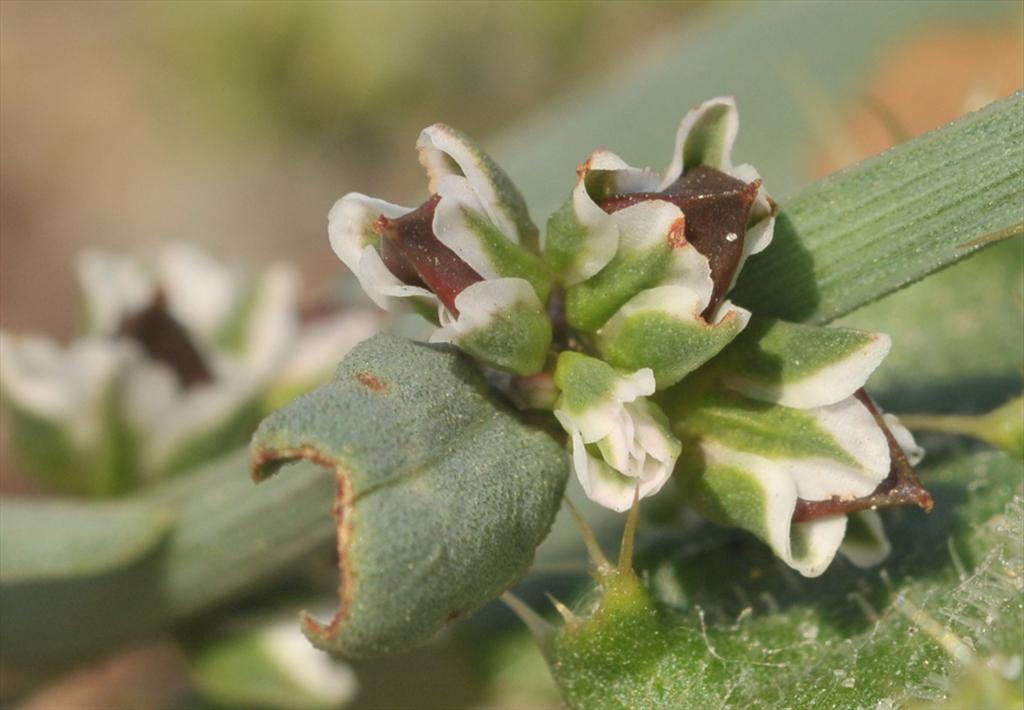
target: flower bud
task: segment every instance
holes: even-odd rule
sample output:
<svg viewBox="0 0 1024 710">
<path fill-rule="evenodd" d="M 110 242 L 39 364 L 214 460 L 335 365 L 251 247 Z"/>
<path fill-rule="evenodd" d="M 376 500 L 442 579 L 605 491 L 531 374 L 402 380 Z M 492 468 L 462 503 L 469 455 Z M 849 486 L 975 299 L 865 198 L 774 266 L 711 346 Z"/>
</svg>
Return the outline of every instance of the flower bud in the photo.
<svg viewBox="0 0 1024 710">
<path fill-rule="evenodd" d="M 739 121 L 732 99 L 714 99 L 693 110 L 680 124 L 673 161 L 663 177 L 647 169 L 635 169 L 605 150 L 594 153 L 578 171 L 579 177 L 570 200 L 549 221 L 545 255 L 566 284 L 566 319 L 573 328 L 595 334 L 599 351 L 613 366 L 626 370 L 652 368 L 659 390 L 672 385 L 715 355 L 743 329 L 750 314 L 725 300 L 747 257 L 764 249 L 772 238 L 775 207 L 751 165 L 731 166 L 730 154 Z"/>
<path fill-rule="evenodd" d="M 654 378 L 650 370 L 641 370 L 629 375 L 622 375 L 600 360 L 576 352 L 566 351 L 559 356 L 554 378 L 561 393 L 555 407 L 555 416 L 570 436 L 575 471 L 587 496 L 605 507 L 621 512 L 628 509 L 636 496 L 643 498 L 657 493 L 669 478 L 680 453 L 680 442 L 672 435 L 665 415 L 657 405 L 645 398 L 654 392 Z"/>
<path fill-rule="evenodd" d="M 806 576 L 821 575 L 843 543 L 849 514 L 854 528 L 845 554 L 857 565 L 877 564 L 889 550 L 874 508 L 913 503 L 930 510 L 931 500 L 909 467 L 923 454 L 896 418 L 882 414 L 863 391 L 863 384 L 888 351 L 889 339 L 883 335 L 757 319 L 692 383 L 673 390 L 670 410 L 675 430 L 691 447 L 676 473 L 690 502 L 714 521 L 748 530 L 766 542 L 782 560 Z"/>
</svg>

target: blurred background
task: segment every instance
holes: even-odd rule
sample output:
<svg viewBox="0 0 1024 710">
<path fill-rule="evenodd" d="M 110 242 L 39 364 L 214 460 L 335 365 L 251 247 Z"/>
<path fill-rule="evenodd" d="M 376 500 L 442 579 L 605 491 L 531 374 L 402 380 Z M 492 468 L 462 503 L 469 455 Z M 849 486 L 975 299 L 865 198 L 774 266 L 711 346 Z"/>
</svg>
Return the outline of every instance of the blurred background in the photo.
<svg viewBox="0 0 1024 710">
<path fill-rule="evenodd" d="M 607 146 L 635 164 L 663 165 L 682 109 L 716 94 L 736 93 L 744 121 L 756 121 L 758 101 L 786 103 L 773 128 L 788 128 L 785 141 L 750 143 L 757 164 L 776 196 L 1021 88 L 1024 82 L 1021 4 L 916 2 L 865 4 L 861 21 L 847 29 L 858 54 L 841 80 L 832 81 L 846 55 L 815 54 L 815 49 L 779 47 L 768 68 L 738 45 L 732 74 L 758 74 L 757 92 L 739 83 L 696 89 L 685 76 L 712 73 L 729 61 L 729 43 L 758 32 L 768 36 L 795 15 L 820 10 L 822 3 L 692 2 L 52 2 L 5 0 L 0 5 L 0 328 L 13 332 L 44 331 L 65 342 L 74 331 L 77 305 L 71 260 L 87 244 L 144 254 L 169 239 L 198 242 L 220 258 L 256 269 L 283 258 L 301 264 L 310 301 L 336 289 L 344 274 L 326 239 L 326 214 L 333 201 L 352 189 L 410 205 L 425 197 L 425 185 L 413 147 L 420 128 L 439 120 L 456 125 L 497 152 L 532 197 L 549 183 L 528 184 L 524 170 L 537 132 L 561 115 L 572 121 L 608 96 L 620 106 L 634 95 L 672 97 L 648 109 L 642 102 L 608 120 Z M 539 656 L 523 633 L 475 655 L 477 640 L 460 647 L 441 644 L 415 656 L 379 662 L 359 669 L 362 707 L 395 707 L 412 701 L 383 679 L 401 677 L 417 688 L 418 707 L 548 707 L 558 703 Z M 173 646 L 157 642 L 73 671 L 28 700 L 28 707 L 139 707 L 198 701 L 187 690 L 185 662 Z M 536 222 L 570 190 L 573 166 L 591 150 L 570 143 L 550 152 L 559 171 L 549 184 L 562 186 L 532 203 Z M 659 113 L 658 152 L 629 148 L 651 138 L 629 135 L 632 114 Z M 30 493 L 34 487 L 17 471 L 4 450 L 0 480 L 3 493 Z M 713 55 L 716 66 L 688 66 L 676 82 L 663 68 Z M 859 30 L 890 21 L 895 29 L 858 38 Z M 815 36 L 813 16 L 802 35 L 810 45 L 827 41 Z"/>
</svg>

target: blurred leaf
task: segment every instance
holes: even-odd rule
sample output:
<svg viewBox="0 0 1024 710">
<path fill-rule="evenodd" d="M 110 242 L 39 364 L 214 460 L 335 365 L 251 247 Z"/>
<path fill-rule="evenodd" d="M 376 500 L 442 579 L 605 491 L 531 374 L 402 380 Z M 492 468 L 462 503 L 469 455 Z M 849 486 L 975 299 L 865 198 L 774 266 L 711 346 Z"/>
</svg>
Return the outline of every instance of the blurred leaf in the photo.
<svg viewBox="0 0 1024 710">
<path fill-rule="evenodd" d="M 1024 239 L 1015 239 L 992 247 L 923 282 L 889 296 L 841 319 L 836 325 L 888 333 L 892 338 L 892 350 L 867 385 L 884 406 L 894 411 L 961 412 L 987 411 L 1003 403 L 1009 393 L 1019 390 L 1024 358 Z"/>
<path fill-rule="evenodd" d="M 171 508 L 146 500 L 92 503 L 68 500 L 7 500 L 0 502 L 0 585 L 34 582 L 58 582 L 100 574 L 122 567 L 153 551 L 166 534 L 174 517 Z"/>
<path fill-rule="evenodd" d="M 484 380 L 470 360 L 453 349 L 415 343 L 393 336 L 379 335 L 359 345 L 343 361 L 334 380 L 267 418 L 253 437 L 253 469 L 259 480 L 274 473 L 284 464 L 305 458 L 336 471 L 338 489 L 335 512 L 338 527 L 341 609 L 329 627 L 306 615 L 303 629 L 316 646 L 349 657 L 367 657 L 420 646 L 453 620 L 467 615 L 493 599 L 525 574 L 559 507 L 568 472 L 568 459 L 563 447 L 543 431 L 523 425 L 517 415 L 492 397 Z"/>
<path fill-rule="evenodd" d="M 575 168 L 597 147 L 613 150 L 633 165 L 667 166 L 678 122 L 687 111 L 709 97 L 735 95 L 740 109 L 741 127 L 734 158 L 757 166 L 773 195 L 786 195 L 808 183 L 812 154 L 821 147 L 811 140 L 817 119 L 806 110 L 800 92 L 813 88 L 823 104 L 839 106 L 854 102 L 864 86 L 864 78 L 886 52 L 911 38 L 935 30 L 1019 26 L 1024 13 L 1016 0 L 986 2 L 861 0 L 855 3 L 797 0 L 786 2 L 718 2 L 716 8 L 631 57 L 621 51 L 619 66 L 526 117 L 486 145 L 523 191 L 536 217 L 547 215 L 567 198 L 575 179 Z"/>
<path fill-rule="evenodd" d="M 978 657 L 1010 657 L 1019 652 L 1019 632 L 1024 616 L 1020 603 L 1024 514 L 1019 464 L 999 454 L 961 455 L 924 471 L 937 497 L 936 512 L 927 517 L 913 510 L 888 514 L 895 553 L 880 569 L 866 572 L 841 561 L 819 580 L 799 579 L 750 538 L 715 531 L 663 540 L 639 564 L 646 588 L 632 577 L 613 577 L 597 597 L 585 600 L 578 611 L 587 617 L 558 631 L 551 643 L 551 669 L 571 707 L 700 707 L 725 705 L 751 707 L 898 707 L 913 699 L 939 700 L 948 692 L 961 665 Z"/>
<path fill-rule="evenodd" d="M 334 482 L 326 472 L 313 464 L 303 464 L 292 476 L 265 490 L 255 490 L 247 474 L 248 453 L 241 451 L 155 488 L 150 495 L 132 499 L 134 505 L 173 512 L 173 525 L 153 554 L 117 560 L 121 564 L 70 580 L 34 579 L 1 582 L 0 657 L 4 663 L 48 663 L 83 658 L 152 632 L 233 597 L 253 592 L 275 580 L 333 540 L 329 501 L 334 497 Z M 54 531 L 54 546 L 68 550 L 82 531 L 74 523 L 98 519 L 108 504 L 79 504 L 90 512 L 67 518 Z M 21 521 L 48 507 L 44 501 L 23 501 Z M 4 529 L 4 544 L 17 537 Z M 82 566 L 94 566 L 84 559 Z"/>
<path fill-rule="evenodd" d="M 1018 459 L 1024 459 L 1024 396 L 1016 396 L 996 409 L 984 415 L 908 415 L 901 418 L 904 425 L 913 430 L 939 432 L 963 436 L 970 436 L 985 442 Z"/>
<path fill-rule="evenodd" d="M 384 474 L 421 469 L 408 483 L 419 492 L 396 503 L 392 496 L 403 487 L 386 485 L 362 497 L 353 520 L 365 516 L 376 527 L 352 541 L 353 558 L 360 563 L 362 585 L 383 584 L 375 598 L 391 606 L 352 626 L 353 632 L 370 636 L 344 642 L 354 645 L 383 632 L 371 620 L 391 613 L 402 633 L 431 634 L 456 608 L 462 615 L 483 604 L 524 573 L 558 505 L 568 468 L 563 448 L 540 431 L 522 429 L 508 412 L 496 409 L 479 391 L 479 376 L 457 356 L 424 346 L 408 345 L 407 359 L 421 364 L 434 358 L 432 382 L 419 370 L 403 381 L 378 408 L 401 401 L 401 390 L 426 395 L 415 415 L 397 408 L 372 414 L 367 402 L 348 417 L 353 437 L 370 432 L 378 436 L 377 473 Z M 248 477 L 248 454 L 240 452 L 156 487 L 149 496 L 137 498 L 138 506 L 171 510 L 176 517 L 163 545 L 147 556 L 129 559 L 68 581 L 42 578 L 2 581 L 3 604 L 0 608 L 0 655 L 6 662 L 51 662 L 84 657 L 189 617 L 277 580 L 336 537 L 330 514 L 336 491 L 335 477 L 315 463 L 301 462 L 275 483 L 256 489 Z M 386 566 L 399 558 L 373 558 L 369 544 L 407 545 L 413 562 L 429 552 L 430 565 L 467 566 L 447 577 L 398 580 L 408 593 L 402 596 Z M 82 533 L 78 522 L 100 520 L 106 504 L 79 504 L 83 513 L 53 528 L 53 546 L 71 548 Z M 328 449 L 353 464 L 353 480 L 361 478 L 354 466 L 374 458 L 367 447 L 354 454 L 328 448 L 339 437 L 330 427 L 341 418 L 319 419 Z M 428 604 L 440 600 L 460 604 L 417 619 L 420 626 L 402 626 L 411 605 L 409 591 Z M 447 446 L 434 460 L 415 459 L 444 427 Z M 48 504 L 27 500 L 12 529 Z M 363 360 L 366 348 L 348 364 L 370 374 L 384 365 Z M 423 528 L 400 537 L 397 518 L 422 522 Z M 267 427 L 262 441 L 268 448 L 290 434 Z M 499 479 L 492 486 L 480 487 L 484 469 Z M 438 476 L 453 471 L 466 477 L 441 482 Z M 454 419 L 451 408 L 457 400 L 466 411 Z M 399 470 L 386 465 L 401 460 L 414 467 Z M 524 489 L 524 478 L 539 477 L 532 488 Z M 492 467 L 475 468 L 486 454 Z M 22 539 L 6 532 L 3 541 Z M 386 437 L 381 421 L 391 422 Z"/>
<path fill-rule="evenodd" d="M 990 242 L 1024 233 L 1024 92 L 947 125 L 815 183 L 784 204 L 771 248 L 746 266 L 734 294 L 735 301 L 755 308 L 758 315 L 824 323 L 965 257 Z"/>
</svg>

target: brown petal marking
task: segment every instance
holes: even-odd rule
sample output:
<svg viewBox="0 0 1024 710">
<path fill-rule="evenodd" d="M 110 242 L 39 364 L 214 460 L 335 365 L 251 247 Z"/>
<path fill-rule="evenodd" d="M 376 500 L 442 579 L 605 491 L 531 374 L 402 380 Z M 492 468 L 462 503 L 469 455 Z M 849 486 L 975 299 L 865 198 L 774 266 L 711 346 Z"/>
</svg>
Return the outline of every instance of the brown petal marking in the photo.
<svg viewBox="0 0 1024 710">
<path fill-rule="evenodd" d="M 708 305 L 701 315 L 706 319 L 712 316 L 731 285 L 738 269 L 743 250 L 746 227 L 750 211 L 761 184 L 760 179 L 747 184 L 711 167 L 699 166 L 688 171 L 665 190 L 659 193 L 643 193 L 615 196 L 602 201 L 600 205 L 606 212 L 611 213 L 643 201 L 661 200 L 676 204 L 685 216 L 685 239 L 680 241 L 674 231 L 669 234 L 670 245 L 677 248 L 688 242 L 709 259 L 713 284 L 713 291 Z M 729 235 L 735 235 L 730 241 Z"/>
<path fill-rule="evenodd" d="M 933 506 L 933 499 L 917 477 L 902 450 L 873 401 L 862 388 L 853 395 L 866 406 L 885 435 L 889 446 L 891 461 L 891 468 L 889 474 L 870 495 L 852 499 L 841 499 L 837 497 L 822 501 L 798 500 L 792 519 L 794 523 L 808 521 L 840 514 L 846 514 L 871 509 L 915 505 L 930 513 Z"/>
<path fill-rule="evenodd" d="M 467 287 L 484 279 L 436 237 L 433 231 L 433 218 L 440 196 L 434 195 L 417 209 L 404 216 L 393 219 L 380 216 L 374 224 L 374 228 L 381 236 L 381 254 L 385 264 L 395 276 L 408 285 L 425 286 L 435 293 L 453 315 L 458 316 L 454 298 Z"/>
<path fill-rule="evenodd" d="M 167 311 L 165 294 L 159 290 L 150 305 L 138 312 L 123 319 L 118 329 L 118 334 L 132 339 L 137 342 L 150 357 L 169 366 L 177 377 L 181 385 L 186 388 L 212 381 L 212 374 L 185 330 Z"/>
</svg>

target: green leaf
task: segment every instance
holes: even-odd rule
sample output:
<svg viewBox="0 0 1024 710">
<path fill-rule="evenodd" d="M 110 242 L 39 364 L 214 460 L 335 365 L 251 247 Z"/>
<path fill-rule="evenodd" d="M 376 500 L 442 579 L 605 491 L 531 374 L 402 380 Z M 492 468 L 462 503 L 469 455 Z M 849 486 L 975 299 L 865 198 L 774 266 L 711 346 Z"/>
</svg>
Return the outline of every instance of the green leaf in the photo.
<svg viewBox="0 0 1024 710">
<path fill-rule="evenodd" d="M 105 573 L 127 565 L 152 552 L 166 535 L 173 519 L 173 510 L 152 501 L 138 500 L 93 503 L 69 500 L 6 500 L 0 503 L 0 585 L 69 580 Z"/>
<path fill-rule="evenodd" d="M 771 247 L 745 267 L 733 296 L 738 303 L 756 305 L 757 315 L 820 323 L 834 319 L 964 257 L 991 242 L 1024 233 L 1024 93 L 1018 93 L 939 129 L 903 144 L 820 181 L 783 203 Z"/>
<path fill-rule="evenodd" d="M 1023 13 L 1018 2 L 888 2 L 884 0 L 864 0 L 856 3 L 816 2 L 722 3 L 667 34 L 640 52 L 536 111 L 487 144 L 492 154 L 521 188 L 535 215 L 550 213 L 567 198 L 575 182 L 575 168 L 597 147 L 612 150 L 632 165 L 649 165 L 660 169 L 669 163 L 677 126 L 685 113 L 701 102 L 727 92 L 737 98 L 741 127 L 732 159 L 756 166 L 773 196 L 789 194 L 808 184 L 813 157 L 823 149 L 815 133 L 820 115 L 807 110 L 804 91 L 811 91 L 825 106 L 842 107 L 860 101 L 865 80 L 887 53 L 925 32 L 953 28 L 964 31 L 1019 25 Z"/>
<path fill-rule="evenodd" d="M 666 540 L 640 566 L 647 588 L 630 575 L 614 575 L 595 598 L 586 599 L 578 609 L 586 617 L 561 629 L 549 642 L 551 669 L 570 707 L 589 708 L 743 706 L 756 707 L 899 707 L 915 699 L 941 699 L 966 659 L 1005 659 L 1019 652 L 1019 629 L 1024 617 L 1020 604 L 1021 536 L 1024 525 L 1019 464 L 995 453 L 956 459 L 931 469 L 929 476 L 939 502 L 931 517 L 907 510 L 887 515 L 895 552 L 882 568 L 867 572 L 839 562 L 820 580 L 802 580 L 780 566 L 763 547 L 748 539 L 713 531 Z"/>
<path fill-rule="evenodd" d="M 456 352 L 380 335 L 360 345 L 342 362 L 335 380 L 266 419 L 253 439 L 254 472 L 260 479 L 292 460 L 311 459 L 334 471 L 338 479 L 337 518 L 341 575 L 341 610 L 329 627 L 305 616 L 304 630 L 317 647 L 350 657 L 377 655 L 421 645 L 454 619 L 468 615 L 523 577 L 559 506 L 568 473 L 565 449 L 543 432 L 524 426 L 510 410 L 495 401 L 471 362 Z"/>
</svg>

